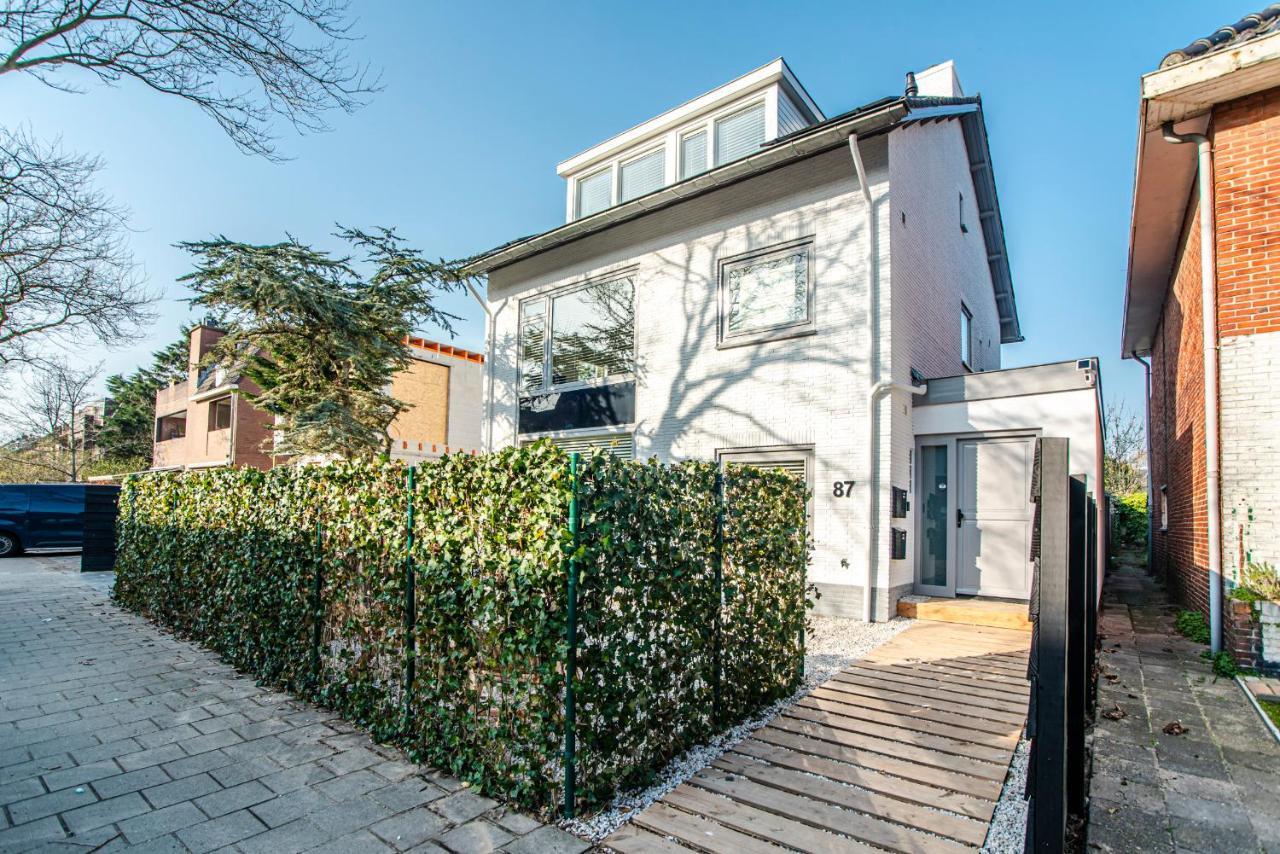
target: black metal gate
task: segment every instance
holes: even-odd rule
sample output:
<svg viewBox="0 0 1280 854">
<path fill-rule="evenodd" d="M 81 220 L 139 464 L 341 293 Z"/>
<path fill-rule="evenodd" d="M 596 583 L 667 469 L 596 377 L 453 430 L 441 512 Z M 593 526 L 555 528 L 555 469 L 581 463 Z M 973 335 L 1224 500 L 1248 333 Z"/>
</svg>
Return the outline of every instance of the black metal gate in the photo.
<svg viewBox="0 0 1280 854">
<path fill-rule="evenodd" d="M 86 484 L 84 492 L 83 545 L 81 560 L 81 572 L 114 570 L 116 553 L 116 522 L 120 486 L 106 484 Z"/>
</svg>

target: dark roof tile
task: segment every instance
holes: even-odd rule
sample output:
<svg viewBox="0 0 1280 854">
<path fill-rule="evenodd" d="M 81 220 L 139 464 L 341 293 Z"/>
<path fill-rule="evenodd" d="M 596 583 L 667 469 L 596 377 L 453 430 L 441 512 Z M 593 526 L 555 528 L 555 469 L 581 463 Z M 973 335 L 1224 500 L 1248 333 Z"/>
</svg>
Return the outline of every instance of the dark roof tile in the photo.
<svg viewBox="0 0 1280 854">
<path fill-rule="evenodd" d="M 1234 24 L 1223 26 L 1210 35 L 1196 40 L 1182 49 L 1173 51 L 1166 55 L 1160 63 L 1161 68 L 1171 67 L 1206 55 L 1236 47 L 1247 41 L 1280 32 L 1280 3 L 1273 3 L 1261 11 L 1246 16 Z"/>
</svg>

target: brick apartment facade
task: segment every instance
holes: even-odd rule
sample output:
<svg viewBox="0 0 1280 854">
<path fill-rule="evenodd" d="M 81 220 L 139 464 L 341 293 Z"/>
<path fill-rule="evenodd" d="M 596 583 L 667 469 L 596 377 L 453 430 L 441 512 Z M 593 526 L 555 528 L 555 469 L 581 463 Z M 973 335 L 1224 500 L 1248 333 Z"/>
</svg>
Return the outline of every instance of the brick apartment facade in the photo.
<svg viewBox="0 0 1280 854">
<path fill-rule="evenodd" d="M 289 459 L 272 453 L 271 416 L 254 407 L 245 395 L 260 391 L 252 382 L 217 368 L 200 368 L 201 361 L 224 332 L 202 325 L 191 332 L 188 379 L 157 392 L 153 469 L 187 469 L 226 466 L 248 466 L 267 470 Z M 406 343 L 412 360 L 409 368 L 393 377 L 391 393 L 411 406 L 391 423 L 392 457 L 414 461 L 436 457 L 448 451 L 473 451 L 479 449 L 484 355 L 414 337 Z"/>
<path fill-rule="evenodd" d="M 1170 142 L 1163 123 L 1173 120 L 1175 133 L 1203 133 L 1212 151 L 1213 274 L 1212 337 L 1217 349 L 1220 533 L 1223 597 L 1222 644 L 1241 664 L 1258 665 L 1261 653 L 1258 632 L 1249 607 L 1231 600 L 1228 593 L 1250 562 L 1280 564 L 1280 192 L 1280 33 L 1273 18 L 1246 36 L 1209 51 L 1171 53 L 1160 70 L 1144 77 L 1143 139 L 1140 144 L 1126 313 L 1125 354 L 1150 357 L 1149 435 L 1152 500 L 1152 571 L 1164 579 L 1183 604 L 1210 616 L 1210 555 L 1205 354 L 1200 195 L 1197 188 L 1197 145 Z"/>
</svg>

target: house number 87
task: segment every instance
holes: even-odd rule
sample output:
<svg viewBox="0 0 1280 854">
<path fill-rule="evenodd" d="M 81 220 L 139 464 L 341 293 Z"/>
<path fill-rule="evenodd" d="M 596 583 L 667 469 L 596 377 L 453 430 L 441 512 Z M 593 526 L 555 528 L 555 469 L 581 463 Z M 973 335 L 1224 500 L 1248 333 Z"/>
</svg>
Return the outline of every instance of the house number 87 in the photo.
<svg viewBox="0 0 1280 854">
<path fill-rule="evenodd" d="M 854 484 L 853 480 L 837 481 L 833 483 L 833 493 L 834 497 L 852 497 Z"/>
</svg>

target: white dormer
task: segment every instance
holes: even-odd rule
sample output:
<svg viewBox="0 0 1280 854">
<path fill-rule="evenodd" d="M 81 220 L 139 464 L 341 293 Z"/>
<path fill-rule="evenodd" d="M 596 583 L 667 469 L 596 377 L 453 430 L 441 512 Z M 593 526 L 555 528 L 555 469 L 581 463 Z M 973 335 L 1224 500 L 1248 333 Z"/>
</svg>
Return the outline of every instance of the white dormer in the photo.
<svg viewBox="0 0 1280 854">
<path fill-rule="evenodd" d="M 572 221 L 673 184 L 758 151 L 761 145 L 826 119 L 781 57 L 753 71 L 624 132 L 560 163 L 556 170 L 567 182 L 566 221 Z"/>
</svg>

